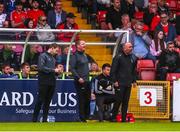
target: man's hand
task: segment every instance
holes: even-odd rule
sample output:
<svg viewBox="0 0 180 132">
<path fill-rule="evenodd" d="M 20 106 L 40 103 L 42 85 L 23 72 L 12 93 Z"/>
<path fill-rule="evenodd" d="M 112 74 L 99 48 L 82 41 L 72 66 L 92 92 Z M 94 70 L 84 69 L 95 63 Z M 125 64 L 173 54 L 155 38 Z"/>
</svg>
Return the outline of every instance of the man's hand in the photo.
<svg viewBox="0 0 180 132">
<path fill-rule="evenodd" d="M 83 78 L 79 78 L 78 82 L 79 80 L 79 84 L 80 82 L 81 84 L 85 82 Z"/>
</svg>

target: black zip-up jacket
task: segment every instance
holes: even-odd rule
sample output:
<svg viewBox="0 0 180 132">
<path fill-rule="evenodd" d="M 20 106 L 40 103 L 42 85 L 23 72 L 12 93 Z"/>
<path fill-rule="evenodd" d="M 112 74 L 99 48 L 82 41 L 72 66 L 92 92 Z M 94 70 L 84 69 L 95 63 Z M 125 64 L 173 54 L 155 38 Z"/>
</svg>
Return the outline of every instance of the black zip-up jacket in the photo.
<svg viewBox="0 0 180 132">
<path fill-rule="evenodd" d="M 56 81 L 55 72 L 54 68 L 55 70 L 55 58 L 50 53 L 46 52 L 42 53 L 39 57 L 38 64 L 38 71 L 39 77 L 38 75 L 39 84 L 50 85 L 55 85 Z"/>
<path fill-rule="evenodd" d="M 79 80 L 77 79 L 82 78 L 86 81 L 90 80 L 89 79 L 89 70 L 88 63 L 88 59 L 85 53 L 83 52 L 76 51 L 71 57 L 70 61 L 71 71 L 73 75 L 75 80 Z"/>
<path fill-rule="evenodd" d="M 98 75 L 98 76 L 94 78 L 93 82 L 92 82 L 94 86 L 94 90 L 95 94 L 114 94 L 115 92 L 113 85 L 113 84 L 110 79 L 110 76 L 106 76 L 103 74 L 102 74 Z"/>
<path fill-rule="evenodd" d="M 121 86 L 126 86 L 130 87 L 133 82 L 135 82 L 136 79 L 135 64 L 134 60 L 132 59 L 132 55 L 127 55 L 122 52 L 122 53 L 119 54 L 114 57 L 113 59 L 110 75 L 113 82 L 114 82 L 118 81 L 121 88 Z"/>
</svg>

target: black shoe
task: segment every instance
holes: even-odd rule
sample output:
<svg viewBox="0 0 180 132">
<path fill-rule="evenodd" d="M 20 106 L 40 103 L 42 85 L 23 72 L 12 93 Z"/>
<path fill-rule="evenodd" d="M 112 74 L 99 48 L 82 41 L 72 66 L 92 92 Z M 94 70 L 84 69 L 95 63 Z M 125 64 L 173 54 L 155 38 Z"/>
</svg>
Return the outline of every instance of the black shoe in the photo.
<svg viewBox="0 0 180 132">
<path fill-rule="evenodd" d="M 99 122 L 104 122 L 104 120 L 99 120 Z"/>
<path fill-rule="evenodd" d="M 110 119 L 110 122 L 116 122 L 118 121 L 114 118 Z"/>
<path fill-rule="evenodd" d="M 80 122 L 87 123 L 87 121 L 85 119 L 81 119 Z"/>
<path fill-rule="evenodd" d="M 94 120 L 94 115 L 90 115 L 89 118 L 89 120 Z"/>
</svg>

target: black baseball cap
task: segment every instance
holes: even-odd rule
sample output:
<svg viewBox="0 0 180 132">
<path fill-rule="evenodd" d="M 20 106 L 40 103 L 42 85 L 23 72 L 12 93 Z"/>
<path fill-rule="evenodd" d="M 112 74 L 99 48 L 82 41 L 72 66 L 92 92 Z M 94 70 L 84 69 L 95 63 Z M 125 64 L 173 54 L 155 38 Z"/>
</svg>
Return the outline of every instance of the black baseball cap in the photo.
<svg viewBox="0 0 180 132">
<path fill-rule="evenodd" d="M 71 18 L 75 18 L 76 16 L 71 12 L 69 13 L 68 13 L 66 17 Z"/>
</svg>

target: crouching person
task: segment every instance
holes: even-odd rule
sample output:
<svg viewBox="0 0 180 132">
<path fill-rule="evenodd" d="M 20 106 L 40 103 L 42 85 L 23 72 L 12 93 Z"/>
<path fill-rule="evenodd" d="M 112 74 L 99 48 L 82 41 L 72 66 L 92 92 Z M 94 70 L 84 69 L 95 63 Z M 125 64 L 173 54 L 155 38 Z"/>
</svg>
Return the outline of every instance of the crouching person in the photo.
<svg viewBox="0 0 180 132">
<path fill-rule="evenodd" d="M 92 94 L 90 95 L 96 98 L 96 104 L 98 108 L 98 118 L 101 123 L 103 120 L 104 105 L 107 104 L 114 102 L 116 98 L 115 97 L 115 91 L 113 87 L 112 82 L 110 80 L 110 71 L 111 65 L 107 63 L 102 66 L 102 74 L 98 75 L 99 76 L 95 77 L 93 82 L 94 84 L 94 90 Z"/>
</svg>

